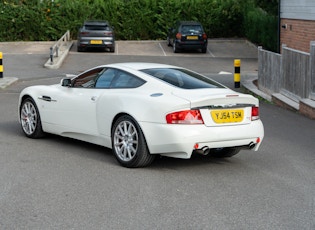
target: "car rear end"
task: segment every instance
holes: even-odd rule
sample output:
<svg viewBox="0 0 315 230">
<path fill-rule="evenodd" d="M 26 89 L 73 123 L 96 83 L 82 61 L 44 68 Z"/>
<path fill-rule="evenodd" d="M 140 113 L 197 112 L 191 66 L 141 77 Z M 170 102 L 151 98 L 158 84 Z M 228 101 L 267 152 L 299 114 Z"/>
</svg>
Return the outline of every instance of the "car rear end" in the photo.
<svg viewBox="0 0 315 230">
<path fill-rule="evenodd" d="M 82 27 L 80 29 L 78 33 L 78 40 L 77 47 L 78 51 L 82 51 L 86 48 L 109 48 L 110 51 L 113 52 L 115 51 L 115 38 L 113 29 L 111 27 L 107 21 L 86 21 Z"/>
<path fill-rule="evenodd" d="M 175 91 L 173 95 L 183 99 L 190 100 L 189 106 L 183 106 L 182 109 L 177 108 L 172 111 L 168 111 L 165 115 L 165 125 L 145 123 L 141 123 L 142 128 L 145 130 L 146 136 L 150 142 L 148 144 L 151 153 L 158 153 L 165 156 L 188 159 L 193 153 L 207 155 L 212 150 L 227 148 L 252 150 L 257 151 L 264 137 L 264 128 L 259 116 L 259 109 L 258 100 L 250 95 L 238 94 L 221 93 L 193 101 L 195 100 L 188 99 L 192 94 L 197 95 L 195 90 L 191 91 L 191 95 L 186 89 L 184 93 L 176 93 Z M 217 91 L 224 92 L 221 89 Z"/>
<path fill-rule="evenodd" d="M 207 36 L 201 24 L 199 23 L 192 22 L 188 22 L 180 25 L 178 31 L 175 36 L 176 36 L 175 43 L 178 49 L 200 49 L 205 53 L 207 49 L 207 45 L 208 41 L 207 40 Z"/>
</svg>

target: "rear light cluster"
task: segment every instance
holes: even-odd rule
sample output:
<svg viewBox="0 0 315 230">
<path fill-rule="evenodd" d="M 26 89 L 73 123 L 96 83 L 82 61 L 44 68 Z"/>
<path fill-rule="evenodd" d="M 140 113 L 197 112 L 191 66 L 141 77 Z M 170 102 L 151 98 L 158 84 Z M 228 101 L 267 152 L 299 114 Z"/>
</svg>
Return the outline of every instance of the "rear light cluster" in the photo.
<svg viewBox="0 0 315 230">
<path fill-rule="evenodd" d="M 182 34 L 181 33 L 177 33 L 176 35 L 176 39 L 180 40 L 182 36 Z M 207 36 L 206 33 L 203 33 L 202 35 L 202 39 L 205 40 L 207 40 Z"/>
<path fill-rule="evenodd" d="M 199 110 L 184 110 L 182 111 L 174 112 L 166 115 L 166 118 L 167 124 L 204 124 L 204 123 L 203 119 Z M 251 119 L 252 121 L 260 119 L 259 114 L 259 107 L 255 106 L 254 105 L 251 109 Z"/>
<path fill-rule="evenodd" d="M 259 107 L 255 106 L 253 106 L 251 110 L 251 119 L 252 121 L 260 119 L 259 118 Z"/>
<path fill-rule="evenodd" d="M 180 111 L 171 113 L 166 115 L 166 118 L 167 124 L 204 124 L 201 114 L 199 110 L 183 110 L 185 111 Z"/>
</svg>

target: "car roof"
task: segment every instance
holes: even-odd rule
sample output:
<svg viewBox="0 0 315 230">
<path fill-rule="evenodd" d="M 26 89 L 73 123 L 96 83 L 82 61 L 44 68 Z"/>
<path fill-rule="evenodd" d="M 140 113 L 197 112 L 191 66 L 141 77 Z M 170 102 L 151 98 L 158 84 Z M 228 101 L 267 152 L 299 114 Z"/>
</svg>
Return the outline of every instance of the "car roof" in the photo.
<svg viewBox="0 0 315 230">
<path fill-rule="evenodd" d="M 119 63 L 104 65 L 104 67 L 120 67 L 127 68 L 135 70 L 151 69 L 154 68 L 182 68 L 180 67 L 171 65 L 156 63 L 138 62 L 128 62 L 124 63 Z"/>
<path fill-rule="evenodd" d="M 201 25 L 201 23 L 197 21 L 179 21 L 179 24 L 182 25 Z"/>
</svg>

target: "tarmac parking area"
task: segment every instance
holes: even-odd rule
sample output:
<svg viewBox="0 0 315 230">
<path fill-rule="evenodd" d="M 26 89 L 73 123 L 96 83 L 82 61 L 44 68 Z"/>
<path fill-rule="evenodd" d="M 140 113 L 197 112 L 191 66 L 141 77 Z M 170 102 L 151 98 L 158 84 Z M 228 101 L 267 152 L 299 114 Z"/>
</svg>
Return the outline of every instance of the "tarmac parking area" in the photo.
<svg viewBox="0 0 315 230">
<path fill-rule="evenodd" d="M 198 50 L 182 50 L 184 52 L 174 53 L 172 47 L 168 47 L 167 41 L 163 40 L 149 41 L 116 41 L 116 46 L 115 53 L 104 52 L 104 54 L 111 55 L 130 55 L 153 56 L 163 56 L 186 57 L 191 57 L 196 56 L 200 57 L 225 58 L 229 57 L 248 58 L 257 58 L 257 47 L 251 43 L 246 40 L 242 39 L 226 40 L 228 39 L 209 39 L 208 44 L 208 48 L 206 53 L 202 53 Z M 71 50 L 72 51 L 76 51 L 76 41 Z"/>
</svg>

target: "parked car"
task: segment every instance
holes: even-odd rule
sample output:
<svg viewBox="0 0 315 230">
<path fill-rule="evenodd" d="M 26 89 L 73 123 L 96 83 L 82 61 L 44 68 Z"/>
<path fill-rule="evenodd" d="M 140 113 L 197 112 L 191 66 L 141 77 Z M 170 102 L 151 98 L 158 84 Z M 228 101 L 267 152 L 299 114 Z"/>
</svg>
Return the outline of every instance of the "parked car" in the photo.
<svg viewBox="0 0 315 230">
<path fill-rule="evenodd" d="M 188 159 L 194 154 L 209 155 L 215 157 L 230 157 L 236 154 L 242 149 L 251 149 L 257 151 L 264 137 L 264 128 L 259 116 L 259 100 L 251 95 L 236 92 L 202 75 L 184 68 L 162 64 L 146 63 L 121 63 L 97 66 L 71 78 L 63 78 L 60 84 L 31 86 L 24 89 L 19 96 L 19 120 L 23 131 L 26 136 L 32 138 L 42 137 L 46 133 L 50 133 L 81 140 L 110 148 L 120 164 L 126 167 L 142 167 L 150 164 L 156 155 Z"/>
<path fill-rule="evenodd" d="M 86 48 L 91 48 L 93 47 L 106 49 L 107 47 L 110 51 L 111 52 L 115 52 L 115 37 L 113 28 L 110 25 L 108 21 L 85 21 L 83 25 L 79 30 L 78 32 L 77 43 L 77 51 L 80 52 L 86 50 Z"/>
<path fill-rule="evenodd" d="M 168 36 L 167 35 L 168 46 L 172 46 L 173 48 L 174 53 L 176 53 L 180 51 L 180 50 L 189 49 L 200 49 L 202 53 L 206 53 L 207 49 L 208 39 L 206 34 L 201 23 L 194 21 L 178 21 L 174 27 L 169 29 Z"/>
</svg>

